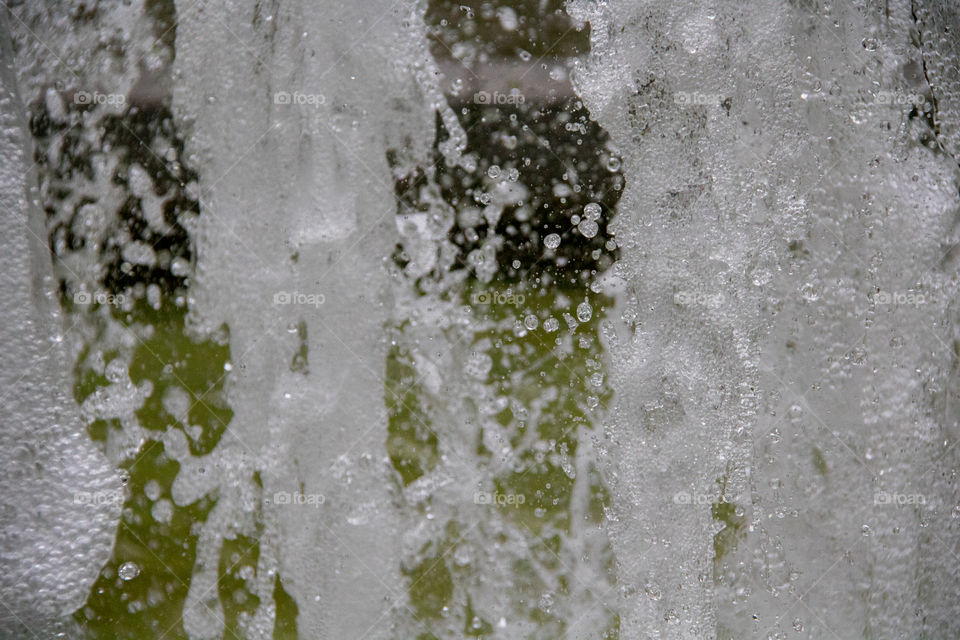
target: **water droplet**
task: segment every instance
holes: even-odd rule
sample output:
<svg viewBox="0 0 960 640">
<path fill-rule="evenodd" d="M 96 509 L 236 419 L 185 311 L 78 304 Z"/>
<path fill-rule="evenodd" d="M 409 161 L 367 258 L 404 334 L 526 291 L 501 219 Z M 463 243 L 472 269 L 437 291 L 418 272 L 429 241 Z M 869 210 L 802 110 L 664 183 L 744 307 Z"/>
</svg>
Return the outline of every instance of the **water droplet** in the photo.
<svg viewBox="0 0 960 640">
<path fill-rule="evenodd" d="M 620 158 L 615 156 L 611 156 L 607 162 L 607 169 L 612 172 L 616 172 L 620 170 L 621 166 L 621 162 Z"/>
<path fill-rule="evenodd" d="M 544 593 L 539 600 L 538 607 L 545 612 L 549 612 L 554 602 L 553 597 L 551 593 Z"/>
<path fill-rule="evenodd" d="M 173 275 L 179 277 L 183 277 L 188 275 L 190 271 L 190 264 L 188 261 L 178 257 L 171 261 L 170 270 Z"/>
<path fill-rule="evenodd" d="M 140 568 L 135 562 L 126 562 L 120 566 L 118 570 L 118 574 L 121 579 L 125 581 L 133 580 L 135 578 L 140 575 Z"/>
<path fill-rule="evenodd" d="M 545 331 L 549 333 L 556 332 L 559 328 L 559 321 L 555 318 L 551 317 L 544 321 L 543 326 Z"/>
<path fill-rule="evenodd" d="M 174 511 L 173 503 L 169 500 L 165 499 L 161 499 L 156 501 L 151 508 L 151 515 L 156 522 L 163 524 L 170 524 Z"/>
<path fill-rule="evenodd" d="M 481 352 L 473 352 L 468 359 L 464 370 L 469 374 L 478 379 L 484 379 L 492 368 L 493 363 L 492 359 L 488 354 Z"/>
<path fill-rule="evenodd" d="M 821 295 L 817 285 L 813 283 L 807 282 L 800 289 L 800 295 L 806 302 L 810 303 L 818 301 Z"/>
<path fill-rule="evenodd" d="M 513 31 L 517 29 L 518 25 L 518 20 L 515 10 L 509 7 L 501 7 L 497 9 L 496 14 L 502 28 L 508 31 Z"/>
<path fill-rule="evenodd" d="M 156 480 L 150 479 L 152 480 L 148 481 L 144 487 L 144 493 L 148 499 L 152 501 L 156 501 L 160 497 L 162 490 L 160 484 Z"/>
<path fill-rule="evenodd" d="M 501 168 L 497 165 L 492 165 L 488 168 L 487 175 L 492 179 L 498 179 L 501 175 Z"/>
<path fill-rule="evenodd" d="M 544 245 L 549 249 L 553 250 L 560 246 L 561 242 L 561 239 L 559 235 L 555 233 L 550 233 L 544 240 Z"/>
<path fill-rule="evenodd" d="M 538 319 L 535 315 L 531 314 L 524 317 L 524 325 L 528 330 L 532 330 L 536 329 L 539 323 Z"/>
<path fill-rule="evenodd" d="M 577 227 L 579 231 L 584 237 L 589 238 L 596 236 L 599 228 L 597 223 L 592 220 L 582 220 Z"/>
<path fill-rule="evenodd" d="M 598 203 L 592 202 L 584 206 L 583 211 L 585 218 L 588 220 L 596 221 L 600 218 L 602 211 L 601 207 Z"/>
<path fill-rule="evenodd" d="M 752 281 L 755 286 L 764 286 L 773 280 L 773 274 L 771 270 L 766 268 L 760 267 L 753 271 L 751 278 Z"/>
<path fill-rule="evenodd" d="M 593 310 L 591 306 L 588 302 L 584 301 L 578 305 L 577 310 L 577 318 L 582 322 L 586 323 L 590 320 L 592 316 Z"/>
</svg>

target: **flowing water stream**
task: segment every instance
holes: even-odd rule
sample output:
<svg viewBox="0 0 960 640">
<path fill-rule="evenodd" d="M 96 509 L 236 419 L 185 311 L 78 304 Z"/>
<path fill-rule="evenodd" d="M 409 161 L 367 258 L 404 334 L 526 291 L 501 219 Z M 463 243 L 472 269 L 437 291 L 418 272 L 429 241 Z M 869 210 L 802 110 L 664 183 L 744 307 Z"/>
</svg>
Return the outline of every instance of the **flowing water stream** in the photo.
<svg viewBox="0 0 960 640">
<path fill-rule="evenodd" d="M 760 0 L 754 3 L 633 0 L 322 0 L 29 0 L 0 5 L 0 73 L 3 353 L 0 363 L 0 638 L 310 639 L 633 639 L 952 638 L 960 636 L 957 257 L 960 196 L 960 13 L 944 0 Z"/>
</svg>

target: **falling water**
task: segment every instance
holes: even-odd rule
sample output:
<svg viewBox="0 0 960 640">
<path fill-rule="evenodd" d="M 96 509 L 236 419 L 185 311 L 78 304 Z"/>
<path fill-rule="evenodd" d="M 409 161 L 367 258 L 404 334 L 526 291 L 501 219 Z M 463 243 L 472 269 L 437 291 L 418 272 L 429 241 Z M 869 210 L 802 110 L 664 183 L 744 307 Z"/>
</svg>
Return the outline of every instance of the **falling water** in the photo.
<svg viewBox="0 0 960 640">
<path fill-rule="evenodd" d="M 698 638 L 950 638 L 958 635 L 960 491 L 957 486 L 957 231 L 960 127 L 956 10 L 942 2 L 761 1 L 752 5 L 638 0 L 276 2 L 115 1 L 11 4 L 1 10 L 2 57 L 3 327 L 0 534 L 0 636 L 86 638 Z"/>
</svg>

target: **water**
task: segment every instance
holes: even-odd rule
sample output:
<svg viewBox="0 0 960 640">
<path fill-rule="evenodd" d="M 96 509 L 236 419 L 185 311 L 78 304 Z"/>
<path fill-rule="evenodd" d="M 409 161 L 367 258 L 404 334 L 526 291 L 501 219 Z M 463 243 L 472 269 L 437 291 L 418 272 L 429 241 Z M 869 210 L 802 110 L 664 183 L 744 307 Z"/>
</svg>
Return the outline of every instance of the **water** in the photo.
<svg viewBox="0 0 960 640">
<path fill-rule="evenodd" d="M 818 638 L 955 637 L 958 552 L 956 406 L 957 16 L 945 3 L 763 3 L 746 8 L 679 2 L 371 2 L 320 7 L 304 2 L 220 6 L 152 0 L 69 6 L 21 3 L 3 13 L 2 141 L 4 360 L 3 492 L 0 636 L 60 633 L 72 638 Z"/>
</svg>

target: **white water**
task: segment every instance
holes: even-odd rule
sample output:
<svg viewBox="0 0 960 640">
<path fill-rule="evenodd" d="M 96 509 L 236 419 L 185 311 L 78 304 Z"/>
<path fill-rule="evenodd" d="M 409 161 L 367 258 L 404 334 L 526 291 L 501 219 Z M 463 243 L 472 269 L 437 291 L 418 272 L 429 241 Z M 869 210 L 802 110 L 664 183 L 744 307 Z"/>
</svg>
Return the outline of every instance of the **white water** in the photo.
<svg viewBox="0 0 960 640">
<path fill-rule="evenodd" d="M 612 440 L 631 456 L 613 457 L 615 530 L 621 580 L 647 588 L 630 591 L 625 637 L 711 637 L 717 623 L 722 637 L 906 637 L 946 637 L 956 624 L 945 601 L 956 598 L 956 572 L 926 558 L 953 558 L 956 551 L 954 444 L 956 420 L 949 407 L 955 321 L 956 271 L 948 252 L 955 240 L 957 159 L 918 144 L 918 124 L 907 121 L 908 106 L 884 104 L 876 95 L 929 92 L 926 81 L 904 72 L 923 61 L 910 40 L 910 3 L 890 3 L 889 16 L 837 6 L 814 12 L 771 1 L 737 11 L 637 2 L 611 4 L 599 11 L 574 3 L 580 16 L 593 22 L 593 55 L 577 76 L 581 94 L 624 152 L 628 186 L 615 227 L 625 252 L 618 271 L 625 315 L 643 325 L 614 352 L 614 379 L 620 401 Z M 715 567 L 710 507 L 664 503 L 675 490 L 718 496 L 718 477 L 727 476 L 726 496 L 746 517 L 746 536 L 734 552 Z M 723 292 L 718 304 L 671 306 L 670 296 L 675 291 Z M 944 122 L 955 116 L 951 76 L 933 88 Z M 874 504 L 877 493 L 925 498 L 924 507 Z M 674 101 L 678 91 L 720 96 L 702 107 Z M 920 304 L 875 302 L 877 292 L 895 292 Z"/>
<path fill-rule="evenodd" d="M 299 603 L 298 627 L 318 637 L 389 637 L 388 615 L 405 598 L 396 563 L 399 540 L 384 533 L 398 530 L 383 446 L 385 423 L 383 364 L 387 345 L 383 331 L 389 300 L 384 259 L 390 252 L 395 206 L 384 151 L 403 137 L 425 139 L 431 121 L 423 88 L 410 73 L 420 46 L 400 23 L 416 18 L 407 8 L 384 4 L 318 9 L 298 2 L 258 16 L 241 2 L 218 14 L 216 28 L 202 12 L 180 21 L 175 109 L 191 125 L 188 152 L 209 181 L 202 183 L 205 217 L 199 229 L 199 270 L 191 311 L 200 326 L 229 325 L 234 361 L 228 400 L 236 415 L 219 452 L 227 465 L 236 465 L 237 477 L 219 487 L 228 495 L 260 471 L 266 499 L 281 491 L 325 496 L 324 508 L 268 508 L 259 572 L 266 576 L 262 600 L 269 601 L 273 570 L 281 572 L 285 588 Z M 201 584 L 214 584 L 219 539 L 231 529 L 241 501 L 221 503 L 203 536 L 208 563 Z M 192 637 L 219 637 L 216 616 L 190 616 L 185 625 Z M 323 96 L 313 104 L 274 104 L 276 92 Z M 180 472 L 184 502 L 210 489 Z M 318 304 L 273 304 L 279 292 L 312 296 Z M 294 372 L 289 364 L 303 344 L 307 347 L 308 369 Z M 270 612 L 262 611 L 264 620 L 256 634 L 269 635 Z"/>
<path fill-rule="evenodd" d="M 563 537 L 559 566 L 538 577 L 551 587 L 537 607 L 559 617 L 574 633 L 603 629 L 602 605 L 619 612 L 621 638 L 951 637 L 957 634 L 957 569 L 956 333 L 957 81 L 950 13 L 893 1 L 886 9 L 766 1 L 743 8 L 686 3 L 574 1 L 566 10 L 591 26 L 591 51 L 574 69 L 574 87 L 621 155 L 626 186 L 613 223 L 622 258 L 602 282 L 616 302 L 604 331 L 613 400 L 571 462 L 576 523 Z M 484 379 L 500 352 L 481 334 L 498 326 L 442 296 L 463 276 L 451 271 L 428 296 L 413 295 L 410 280 L 440 265 L 452 211 L 444 202 L 399 224 L 388 150 L 404 149 L 404 168 L 429 164 L 436 112 L 454 133 L 442 153 L 450 165 L 473 166 L 462 154 L 469 137 L 446 101 L 427 47 L 422 5 L 375 1 L 351 4 L 293 2 L 274 7 L 177 3 L 176 56 L 170 68 L 172 108 L 202 212 L 189 229 L 197 255 L 188 301 L 191 334 L 212 337 L 228 326 L 231 357 L 225 399 L 234 415 L 214 452 L 195 457 L 180 430 L 162 435 L 167 454 L 182 464 L 170 496 L 180 508 L 211 494 L 219 499 L 202 526 L 183 619 L 191 639 L 222 637 L 224 609 L 215 597 L 223 542 L 242 534 L 260 539 L 257 569 L 247 588 L 261 603 L 243 627 L 248 638 L 272 637 L 275 576 L 297 603 L 302 637 L 411 637 L 419 631 L 403 574 L 454 520 L 466 530 L 452 556 L 463 570 L 453 597 L 495 624 L 490 638 L 541 637 L 511 589 L 535 536 L 471 504 L 474 492 L 519 466 L 490 428 L 508 398 Z M 16 613 L 34 610 L 36 623 L 64 618 L 81 606 L 112 541 L 118 508 L 72 509 L 61 490 L 118 490 L 101 454 L 86 439 L 61 374 L 73 360 L 47 365 L 43 351 L 62 321 L 46 311 L 44 244 L 29 246 L 27 190 L 21 106 L 7 101 L 3 158 L 5 313 L 4 393 L 17 388 L 6 422 L 26 425 L 68 460 L 61 478 L 48 470 L 4 476 L 4 536 L 21 555 L 3 556 L 5 577 L 28 573 L 26 585 L 3 582 L 2 601 Z M 12 28 L 19 41 L 19 81 L 29 104 L 76 59 L 83 59 L 80 87 L 106 77 L 117 92 L 130 92 L 137 66 L 85 51 L 107 27 L 122 29 L 130 54 L 158 70 L 171 60 L 149 54 L 154 39 L 139 3 L 111 6 L 91 25 L 29 8 Z M 400 490 L 388 459 L 385 361 L 397 345 L 409 352 L 440 442 L 437 469 Z M 148 437 L 133 412 L 150 392 L 122 373 L 84 411 L 123 422 L 104 447 L 117 466 Z M 596 462 L 613 496 L 601 527 L 584 526 L 586 468 Z M 72 526 L 34 537 L 19 491 L 28 483 L 45 485 L 27 494 L 59 523 L 69 512 Z M 924 146 L 928 128 L 897 96 L 936 97 L 938 133 Z M 72 277 L 95 286 L 99 259 L 93 249 L 76 254 Z M 323 496 L 323 508 L 275 504 L 278 493 Z M 387 259 L 398 241 L 414 259 L 401 279 Z M 47 455 L 18 439 L 0 450 L 33 462 Z M 617 595 L 610 597 L 602 563 L 609 540 Z M 29 360 L 42 374 L 32 391 L 17 380 Z M 109 347 L 136 346 L 107 320 Z M 478 435 L 502 457 L 489 464 L 475 451 Z M 85 556 L 44 561 L 51 547 L 82 550 Z M 885 504 L 882 496 L 921 497 L 924 504 Z M 95 188 L 111 206 L 123 199 L 102 183 Z M 732 505 L 721 522 L 710 505 L 719 501 Z M 447 622 L 449 635 L 464 629 L 458 617 Z"/>
<path fill-rule="evenodd" d="M 0 357 L 0 516 L 0 556 L 3 568 L 0 572 L 0 636 L 12 637 L 26 626 L 38 634 L 64 633 L 71 613 L 83 605 L 99 569 L 107 561 L 123 500 L 121 478 L 87 437 L 78 408 L 69 392 L 70 341 L 55 298 L 49 250 L 44 240 L 43 215 L 36 203 L 36 173 L 30 160 L 32 148 L 11 66 L 5 62 L 0 74 L 0 180 L 0 236 L 4 245 L 0 254 L 0 312 L 3 318 L 3 348 Z M 0 37 L 5 60 L 9 60 L 10 44 L 3 33 Z"/>
</svg>

